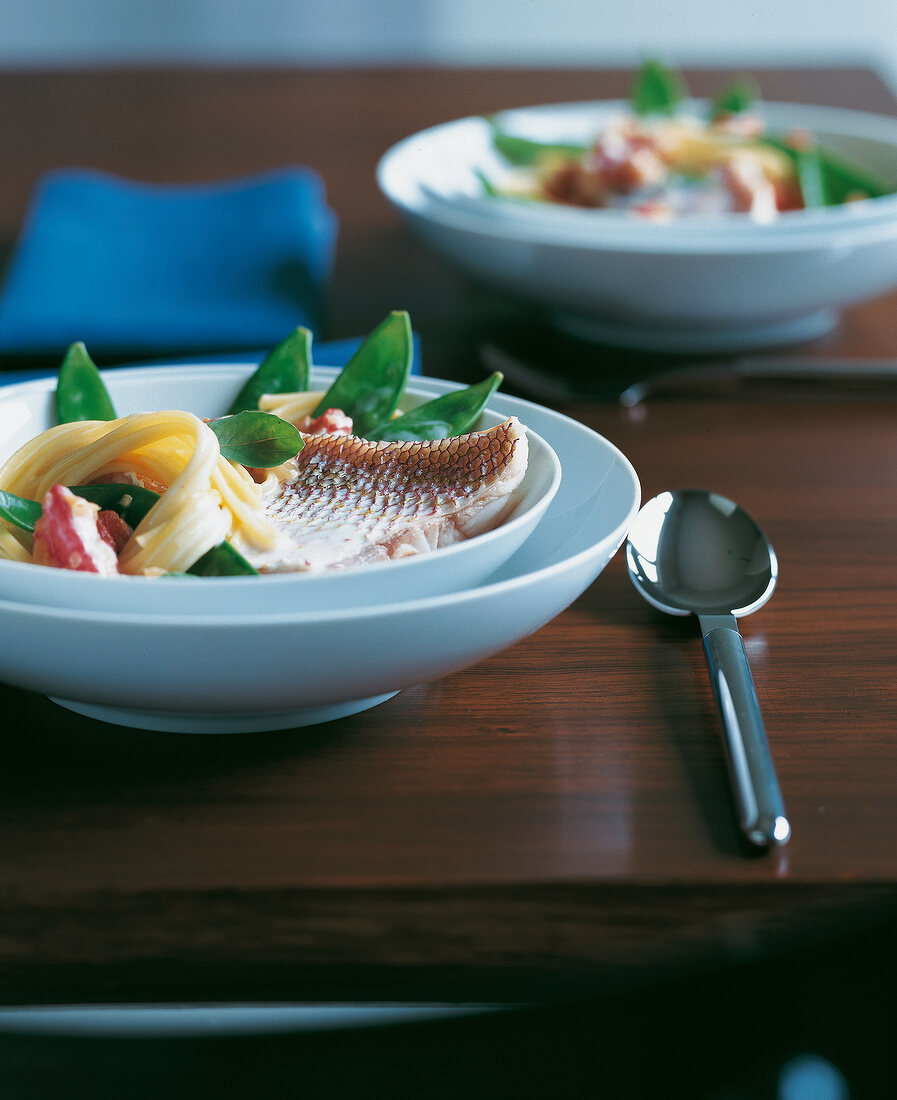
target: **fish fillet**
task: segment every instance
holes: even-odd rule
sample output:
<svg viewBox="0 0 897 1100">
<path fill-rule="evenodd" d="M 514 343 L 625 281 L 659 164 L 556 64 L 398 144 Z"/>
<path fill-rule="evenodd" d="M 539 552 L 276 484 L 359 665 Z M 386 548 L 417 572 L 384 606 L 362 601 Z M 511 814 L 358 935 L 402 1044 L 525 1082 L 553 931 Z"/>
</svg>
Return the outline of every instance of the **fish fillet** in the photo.
<svg viewBox="0 0 897 1100">
<path fill-rule="evenodd" d="M 417 442 L 373 442 L 343 434 L 303 435 L 304 446 L 292 464 L 295 468 L 266 505 L 267 517 L 285 537 L 275 551 L 253 559 L 253 565 L 262 572 L 335 570 L 427 552 L 491 529 L 499 524 L 513 503 L 511 496 L 524 477 L 529 456 L 525 430 L 515 417 L 490 429 L 448 439 Z"/>
</svg>

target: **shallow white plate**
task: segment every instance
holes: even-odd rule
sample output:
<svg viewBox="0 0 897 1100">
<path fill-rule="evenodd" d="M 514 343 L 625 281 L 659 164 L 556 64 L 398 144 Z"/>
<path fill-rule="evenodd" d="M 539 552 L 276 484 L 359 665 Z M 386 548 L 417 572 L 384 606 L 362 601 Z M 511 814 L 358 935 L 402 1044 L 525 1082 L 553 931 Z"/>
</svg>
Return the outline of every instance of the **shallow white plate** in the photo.
<svg viewBox="0 0 897 1100">
<path fill-rule="evenodd" d="M 561 470 L 556 454 L 537 433 L 528 430 L 529 464 L 507 520 L 494 530 L 433 553 L 327 574 L 289 574 L 242 578 L 161 578 L 109 577 L 0 560 L 0 598 L 95 611 L 126 611 L 153 614 L 227 614 L 317 610 L 350 607 L 461 590 L 485 579 L 522 544 L 542 518 L 560 484 Z M 120 368 L 102 373 L 119 414 L 170 408 L 187 410 L 201 416 L 222 414 L 253 368 L 247 364 Z M 0 464 L 23 443 L 51 425 L 55 379 L 51 378 L 0 388 Z M 411 408 L 432 396 L 413 379 L 407 388 L 404 405 Z M 338 371 L 320 368 L 313 373 L 312 388 L 325 389 Z M 503 417 L 491 409 L 482 415 L 482 428 L 501 422 Z M 440 392 L 456 387 L 447 382 Z"/>
<path fill-rule="evenodd" d="M 473 117 L 440 125 L 404 140 L 386 153 L 378 166 L 379 187 L 423 240 L 460 271 L 526 302 L 541 305 L 556 324 L 581 336 L 634 347 L 673 352 L 725 351 L 810 339 L 835 326 L 839 309 L 897 286 L 897 195 L 837 207 L 788 213 L 766 226 L 739 215 L 656 224 L 615 211 L 592 211 L 482 198 L 479 173 L 497 180 L 506 168 L 492 149 L 487 121 Z M 897 183 L 897 119 L 841 109 L 768 103 L 762 109 L 774 131 L 809 127 L 830 150 L 850 157 Z M 546 105 L 503 112 L 496 117 L 504 129 L 539 140 L 588 141 L 627 106 L 621 101 Z"/>
<path fill-rule="evenodd" d="M 377 705 L 401 689 L 453 673 L 507 647 L 535 631 L 566 608 L 595 580 L 622 544 L 640 503 L 639 481 L 629 461 L 611 442 L 574 420 L 531 403 L 498 394 L 492 404 L 496 414 L 517 416 L 552 445 L 566 474 L 541 523 L 487 583 L 455 593 L 337 611 L 192 616 L 174 616 L 82 611 L 0 599 L 0 679 L 48 695 L 75 711 L 125 726 L 182 732 L 243 732 L 299 726 L 333 719 Z M 433 394 L 444 392 L 445 384 L 421 379 L 419 389 Z"/>
</svg>

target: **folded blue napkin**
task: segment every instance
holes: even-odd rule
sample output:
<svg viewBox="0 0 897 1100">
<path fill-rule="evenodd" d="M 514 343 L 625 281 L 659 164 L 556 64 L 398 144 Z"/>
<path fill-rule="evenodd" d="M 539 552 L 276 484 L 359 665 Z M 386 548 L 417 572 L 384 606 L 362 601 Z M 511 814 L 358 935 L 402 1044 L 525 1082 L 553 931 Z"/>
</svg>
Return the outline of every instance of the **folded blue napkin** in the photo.
<svg viewBox="0 0 897 1100">
<path fill-rule="evenodd" d="M 60 354 L 73 342 L 82 340 L 93 355 L 177 353 L 272 347 L 300 324 L 317 330 L 336 244 L 337 218 L 326 204 L 322 181 L 311 169 L 287 168 L 256 176 L 208 184 L 156 185 L 129 181 L 90 170 L 64 170 L 44 176 L 36 190 L 0 296 L 0 354 Z"/>
</svg>

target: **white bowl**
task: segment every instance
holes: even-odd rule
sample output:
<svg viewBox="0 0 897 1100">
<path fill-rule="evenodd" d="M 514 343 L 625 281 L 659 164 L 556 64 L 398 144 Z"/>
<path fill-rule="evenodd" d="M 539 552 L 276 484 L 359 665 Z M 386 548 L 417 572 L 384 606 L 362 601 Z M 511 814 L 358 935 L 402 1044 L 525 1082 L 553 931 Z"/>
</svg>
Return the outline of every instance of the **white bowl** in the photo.
<svg viewBox="0 0 897 1100">
<path fill-rule="evenodd" d="M 108 577 L 0 560 L 0 598 L 97 611 L 131 611 L 158 614 L 235 614 L 347 608 L 460 590 L 484 580 L 523 543 L 544 515 L 560 483 L 561 471 L 556 455 L 538 434 L 528 429 L 529 464 L 508 520 L 493 531 L 432 553 L 323 575 L 299 573 L 253 577 L 200 578 L 176 577 L 152 580 L 138 577 Z M 183 409 L 202 416 L 222 414 L 253 367 L 237 365 L 204 365 L 185 367 L 119 368 L 102 373 L 119 414 L 165 408 Z M 51 423 L 55 379 L 43 379 L 0 389 L 0 461 Z M 415 380 L 406 389 L 405 407 L 413 407 L 431 396 L 431 390 L 422 391 Z M 325 388 L 338 371 L 320 368 L 313 373 L 312 388 Z M 482 415 L 483 428 L 499 422 L 504 418 L 490 409 Z M 447 382 L 440 392 L 455 388 Z"/>
<path fill-rule="evenodd" d="M 487 583 L 454 593 L 335 611 L 223 614 L 197 616 L 96 612 L 0 599 L 0 679 L 48 695 L 70 709 L 120 725 L 181 732 L 241 732 L 290 727 L 333 719 L 374 706 L 403 688 L 451 674 L 515 643 L 559 614 L 592 583 L 620 547 L 640 504 L 640 485 L 630 462 L 607 440 L 574 420 L 525 401 L 497 394 L 492 407 L 501 415 L 516 415 L 550 442 L 567 472 L 543 520 Z M 416 388 L 433 394 L 444 392 L 444 384 L 422 379 Z"/>
<path fill-rule="evenodd" d="M 709 219 L 693 217 L 658 225 L 618 211 L 597 211 L 483 197 L 479 173 L 497 179 L 506 168 L 493 149 L 487 121 L 472 117 L 437 126 L 404 140 L 386 153 L 377 168 L 381 190 L 427 244 L 465 274 L 543 309 L 556 324 L 581 336 L 632 347 L 673 352 L 725 351 L 799 341 L 819 336 L 837 323 L 838 309 L 897 287 L 897 196 L 891 195 L 836 207 L 790 212 L 765 225 L 740 214 Z M 772 131 L 809 128 L 826 147 L 897 183 L 897 119 L 854 111 L 768 102 L 761 107 Z M 588 141 L 627 106 L 622 100 L 540 106 L 503 112 L 496 117 L 503 129 L 538 140 Z"/>
</svg>

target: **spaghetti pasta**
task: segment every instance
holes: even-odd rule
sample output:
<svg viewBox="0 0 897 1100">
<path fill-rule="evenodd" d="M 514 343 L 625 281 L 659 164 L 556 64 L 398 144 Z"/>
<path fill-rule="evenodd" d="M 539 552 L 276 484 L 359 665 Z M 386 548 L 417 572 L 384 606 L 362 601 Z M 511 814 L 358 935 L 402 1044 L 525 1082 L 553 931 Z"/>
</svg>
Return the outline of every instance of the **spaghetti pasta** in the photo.
<svg viewBox="0 0 897 1100">
<path fill-rule="evenodd" d="M 245 468 L 223 458 L 216 435 L 202 420 L 191 413 L 176 410 L 135 414 L 110 421 L 81 421 L 62 424 L 45 431 L 21 447 L 0 469 L 0 489 L 40 502 L 53 484 L 78 485 L 124 477 L 161 486 L 165 490 L 131 535 L 118 557 L 122 573 L 148 575 L 186 570 L 205 553 L 226 539 L 238 548 L 269 549 L 282 537 L 265 517 L 261 490 Z M 30 561 L 28 549 L 7 529 L 0 538 L 0 556 Z"/>
</svg>

